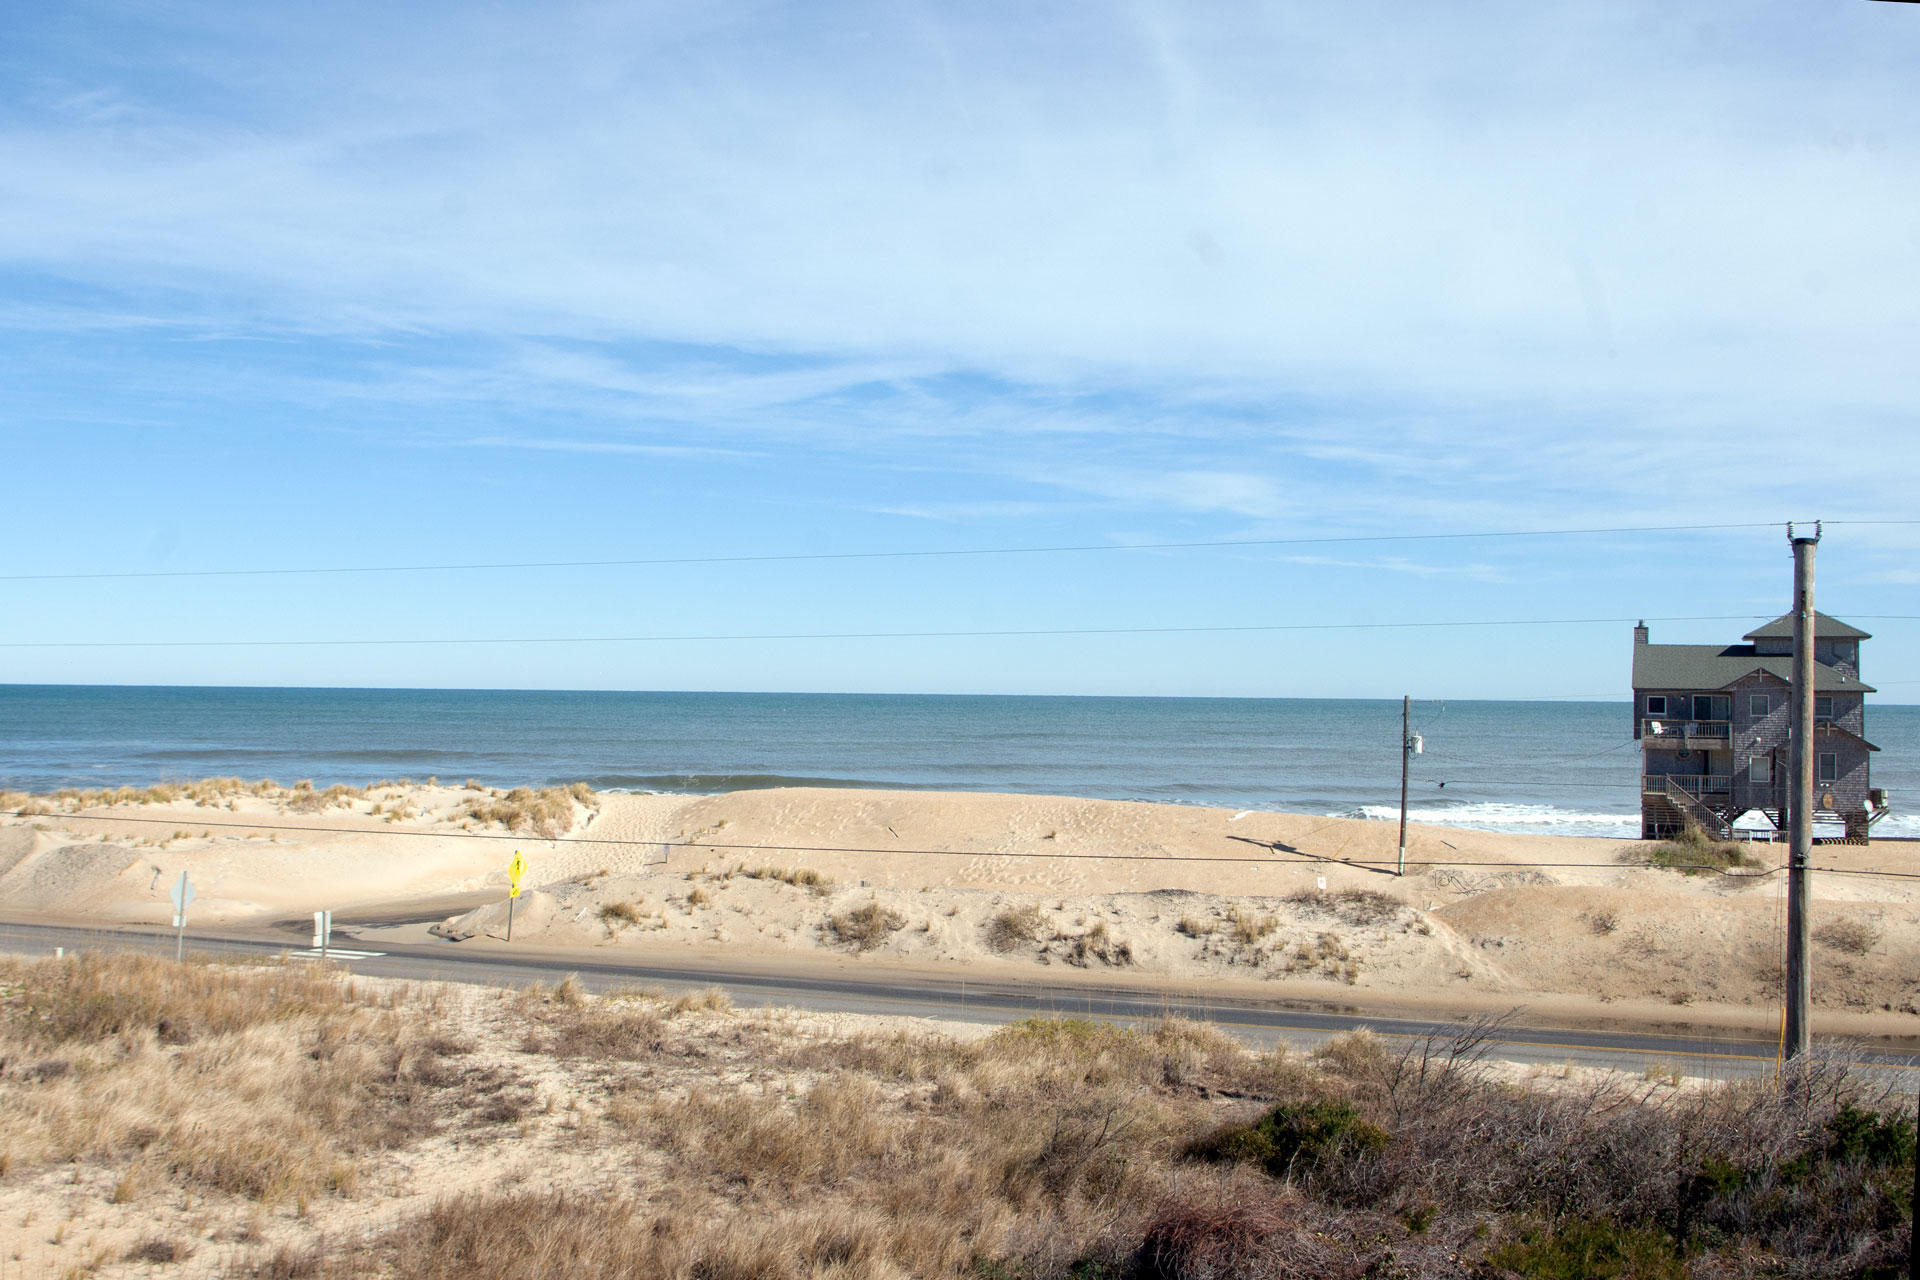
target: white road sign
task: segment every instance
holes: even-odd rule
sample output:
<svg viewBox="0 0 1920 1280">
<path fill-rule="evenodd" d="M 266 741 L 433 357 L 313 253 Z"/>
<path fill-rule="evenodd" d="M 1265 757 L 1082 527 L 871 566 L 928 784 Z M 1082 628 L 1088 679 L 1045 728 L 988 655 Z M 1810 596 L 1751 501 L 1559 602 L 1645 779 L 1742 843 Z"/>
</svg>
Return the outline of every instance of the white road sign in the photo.
<svg viewBox="0 0 1920 1280">
<path fill-rule="evenodd" d="M 190 880 L 187 872 L 183 872 L 169 893 L 175 909 L 173 925 L 176 929 L 182 928 L 187 909 L 196 896 L 196 891 Z"/>
</svg>

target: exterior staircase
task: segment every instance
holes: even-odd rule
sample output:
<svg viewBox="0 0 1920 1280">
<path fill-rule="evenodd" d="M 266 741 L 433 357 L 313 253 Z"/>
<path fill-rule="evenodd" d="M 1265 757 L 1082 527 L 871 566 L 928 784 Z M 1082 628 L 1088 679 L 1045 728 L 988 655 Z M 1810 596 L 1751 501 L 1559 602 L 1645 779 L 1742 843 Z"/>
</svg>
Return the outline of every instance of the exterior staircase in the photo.
<svg viewBox="0 0 1920 1280">
<path fill-rule="evenodd" d="M 1677 835 L 1688 826 L 1696 826 L 1716 839 L 1727 840 L 1732 838 L 1730 821 L 1668 777 L 1656 788 L 1650 779 L 1643 783 L 1643 838 L 1658 839 Z"/>
</svg>

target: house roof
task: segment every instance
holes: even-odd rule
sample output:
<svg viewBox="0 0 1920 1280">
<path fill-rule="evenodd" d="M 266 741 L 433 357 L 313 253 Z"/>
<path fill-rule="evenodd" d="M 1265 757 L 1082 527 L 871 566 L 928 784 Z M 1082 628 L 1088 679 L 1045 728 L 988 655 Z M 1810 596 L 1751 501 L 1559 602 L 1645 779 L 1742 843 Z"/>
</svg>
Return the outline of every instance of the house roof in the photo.
<svg viewBox="0 0 1920 1280">
<path fill-rule="evenodd" d="M 1729 688 L 1747 675 L 1760 670 L 1790 684 L 1792 659 L 1787 656 L 1757 656 L 1752 645 L 1729 645 L 1638 644 L 1634 646 L 1632 681 L 1635 690 L 1719 690 Z M 1875 689 L 1825 664 L 1814 663 L 1816 693 L 1872 693 Z"/>
<path fill-rule="evenodd" d="M 1816 736 L 1823 734 L 1831 734 L 1848 738 L 1860 744 L 1870 751 L 1878 752 L 1882 749 L 1858 735 L 1835 724 L 1816 722 L 1815 727 Z"/>
<path fill-rule="evenodd" d="M 1871 634 L 1817 611 L 1814 616 L 1815 636 L 1820 639 L 1833 640 L 1862 640 L 1871 638 Z M 1788 638 L 1793 635 L 1793 616 L 1790 612 L 1743 636 L 1746 640 Z"/>
</svg>

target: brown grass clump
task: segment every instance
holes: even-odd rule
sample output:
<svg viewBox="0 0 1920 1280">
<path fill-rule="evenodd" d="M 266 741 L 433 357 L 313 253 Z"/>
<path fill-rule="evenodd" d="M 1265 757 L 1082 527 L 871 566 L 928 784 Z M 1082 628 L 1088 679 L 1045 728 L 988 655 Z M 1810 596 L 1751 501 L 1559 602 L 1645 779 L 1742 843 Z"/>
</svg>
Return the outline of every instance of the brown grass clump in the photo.
<svg viewBox="0 0 1920 1280">
<path fill-rule="evenodd" d="M 316 791 L 309 780 L 297 784 L 286 800 L 286 806 L 290 811 L 298 813 L 316 813 L 338 806 L 350 806 L 356 800 L 364 798 L 366 793 L 362 788 L 336 784 L 323 791 Z"/>
<path fill-rule="evenodd" d="M 1176 931 L 1186 936 L 1197 939 L 1203 938 L 1213 933 L 1216 927 L 1215 921 L 1197 918 L 1190 915 L 1183 915 L 1176 924 Z"/>
<path fill-rule="evenodd" d="M 1690 824 L 1676 836 L 1664 841 L 1639 844 L 1621 851 L 1617 860 L 1633 865 L 1678 870 L 1689 876 L 1763 864 L 1750 856 L 1750 847 L 1742 843 L 1717 840 L 1699 827 Z"/>
<path fill-rule="evenodd" d="M 633 903 L 622 901 L 601 906 L 597 914 L 599 919 L 611 929 L 640 924 L 643 918 L 641 912 Z"/>
<path fill-rule="evenodd" d="M 873 901 L 862 907 L 828 917 L 824 927 L 837 941 L 858 951 L 867 951 L 880 946 L 892 934 L 905 926 L 907 920 L 898 913 Z"/>
<path fill-rule="evenodd" d="M 1349 926 L 1364 927 L 1391 922 L 1407 909 L 1405 903 L 1389 894 L 1370 889 L 1348 888 L 1329 892 L 1309 889 L 1298 890 L 1288 895 L 1288 900 L 1309 915 L 1317 914 L 1330 916 Z"/>
<path fill-rule="evenodd" d="M 1278 920 L 1271 915 L 1257 916 L 1237 904 L 1228 911 L 1227 922 L 1234 938 L 1243 945 L 1255 944 L 1278 927 Z"/>
<path fill-rule="evenodd" d="M 1883 926 L 1876 922 L 1853 917 L 1844 917 L 1824 922 L 1811 931 L 1815 940 L 1838 951 L 1854 955 L 1865 955 L 1883 937 Z"/>
<path fill-rule="evenodd" d="M 738 864 L 728 875 L 737 875 L 752 879 L 780 881 L 796 887 L 810 888 L 817 893 L 824 893 L 834 884 L 833 880 L 810 868 L 779 868 L 771 866 L 749 868 L 743 864 Z"/>
<path fill-rule="evenodd" d="M 1084 968 L 1092 961 L 1111 966 L 1122 966 L 1134 963 L 1131 945 L 1112 936 L 1105 921 L 1096 921 L 1081 933 L 1059 939 L 1066 944 L 1065 957 L 1068 963 Z"/>
<path fill-rule="evenodd" d="M 549 788 L 536 791 L 526 788 L 514 788 L 501 796 L 496 793 L 463 802 L 461 814 L 488 825 L 499 823 L 514 832 L 532 832 L 544 838 L 556 838 L 571 830 L 575 822 L 575 805 L 594 808 L 598 802 L 597 796 L 582 782 L 566 788 Z"/>
<path fill-rule="evenodd" d="M 1051 927 L 1047 918 L 1036 904 L 1028 904 L 1001 911 L 988 921 L 986 927 L 986 941 L 991 950 L 1001 953 L 1009 952 L 1024 944 L 1039 940 L 1049 932 Z"/>
<path fill-rule="evenodd" d="M 129 1248 L 123 1256 L 123 1261 L 153 1264 L 167 1264 L 184 1261 L 193 1255 L 194 1247 L 188 1243 L 162 1237 L 150 1237 Z"/>
</svg>

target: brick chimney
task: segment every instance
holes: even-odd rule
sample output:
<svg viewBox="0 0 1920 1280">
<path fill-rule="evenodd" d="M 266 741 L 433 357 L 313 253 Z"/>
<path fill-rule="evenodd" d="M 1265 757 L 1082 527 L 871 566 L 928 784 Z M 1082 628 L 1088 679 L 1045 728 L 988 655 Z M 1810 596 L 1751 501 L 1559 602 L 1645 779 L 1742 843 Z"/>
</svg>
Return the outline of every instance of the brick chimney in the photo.
<svg viewBox="0 0 1920 1280">
<path fill-rule="evenodd" d="M 1649 643 L 1649 631 L 1643 619 L 1634 627 L 1634 644 L 1643 645 Z"/>
</svg>

